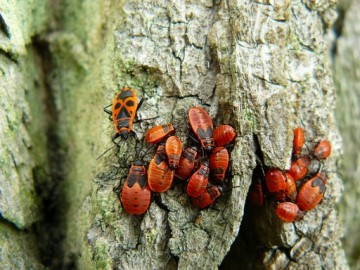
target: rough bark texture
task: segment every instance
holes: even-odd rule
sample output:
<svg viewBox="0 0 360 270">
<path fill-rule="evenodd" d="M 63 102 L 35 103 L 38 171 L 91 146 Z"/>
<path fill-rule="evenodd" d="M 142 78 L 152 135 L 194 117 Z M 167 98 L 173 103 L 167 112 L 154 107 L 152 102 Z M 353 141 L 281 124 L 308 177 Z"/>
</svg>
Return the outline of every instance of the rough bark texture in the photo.
<svg viewBox="0 0 360 270">
<path fill-rule="evenodd" d="M 10 94 L 1 81 L 1 90 L 8 94 L 9 113 L 3 105 L 1 123 L 10 123 L 10 115 L 14 115 L 17 130 L 6 127 L 13 136 L 16 146 L 24 144 L 19 150 L 8 141 L 2 140 L 13 153 L 6 160 L 15 166 L 11 176 L 18 175 L 30 192 L 35 192 L 31 171 L 35 166 L 47 169 L 45 150 L 47 139 L 49 143 L 50 188 L 56 183 L 55 194 L 38 194 L 43 197 L 45 221 L 39 222 L 38 229 L 51 224 L 51 232 L 43 236 L 49 250 L 42 250 L 45 264 L 54 267 L 75 267 L 82 269 L 217 269 L 238 235 L 232 250 L 223 263 L 224 268 L 252 267 L 278 269 L 289 268 L 346 269 L 347 265 L 340 241 L 342 231 L 335 208 L 343 189 L 342 183 L 335 172 L 342 145 L 334 120 L 335 93 L 329 66 L 328 30 L 336 18 L 335 1 L 234 1 L 79 1 L 56 1 L 56 18 L 51 31 L 36 38 L 36 54 L 42 58 L 41 69 L 32 66 L 36 59 L 25 45 L 42 27 L 33 27 L 25 42 L 7 45 L 12 16 L 2 16 L 1 63 L 8 69 L 19 69 L 12 83 L 10 70 L 5 76 L 17 94 Z M 179 124 L 177 133 L 185 142 L 187 135 L 187 110 L 194 105 L 206 106 L 216 124 L 227 123 L 235 127 L 239 134 L 231 154 L 232 159 L 230 188 L 215 205 L 202 212 L 192 207 L 182 185 L 177 185 L 151 204 L 149 211 L 142 217 L 129 216 L 121 207 L 117 194 L 135 157 L 133 140 L 123 141 L 118 155 L 111 151 L 97 161 L 96 157 L 112 145 L 113 125 L 101 110 L 125 84 L 136 88 L 140 97 L 146 98 L 138 115 L 140 119 L 160 115 L 156 120 L 140 122 L 134 129 L 140 140 L 149 126 L 171 122 Z M 325 165 L 329 173 L 328 189 L 322 204 L 297 223 L 281 224 L 275 216 L 272 203 L 259 210 L 244 204 L 256 162 L 255 152 L 261 153 L 267 167 L 289 168 L 292 144 L 292 130 L 297 124 L 305 127 L 309 150 L 322 138 L 330 139 L 333 147 L 332 155 Z M 40 219 L 36 211 L 29 211 L 28 205 L 36 207 L 35 202 L 14 202 L 10 208 L 0 196 L 1 213 L 8 209 L 9 215 L 4 217 L 5 226 L 23 228 Z M 41 100 L 41 94 L 29 94 L 27 103 L 21 83 L 30 85 L 43 72 L 44 76 L 36 86 L 40 88 L 46 86 L 50 94 L 46 106 L 50 119 L 43 119 L 41 106 L 30 106 Z M 12 53 L 14 45 L 25 44 L 22 52 Z M 29 254 L 29 263 L 36 262 L 35 255 Z M 34 152 L 28 153 L 30 144 L 36 145 Z M 51 254 L 57 254 L 58 260 L 50 261 Z M 11 105 L 19 107 L 24 113 L 12 109 Z M 26 133 L 37 134 L 27 140 Z M 6 185 L 1 182 L 1 196 Z M 35 115 L 30 120 L 22 115 Z M 49 137 L 42 138 L 47 128 Z M 16 205 L 26 209 L 18 212 Z M 32 196 L 26 196 L 26 200 L 34 200 Z M 12 185 L 9 195 L 16 190 Z M 22 82 L 22 76 L 30 80 Z"/>
<path fill-rule="evenodd" d="M 340 205 L 340 211 L 344 226 L 345 233 L 344 244 L 346 252 L 348 256 L 350 265 L 355 269 L 360 269 L 360 233 L 359 229 L 360 209 L 359 199 L 360 195 L 360 187 L 358 182 L 358 178 L 360 165 L 359 151 L 360 139 L 359 123 L 360 115 L 359 109 L 360 107 L 360 55 L 359 51 L 360 33 L 360 20 L 359 15 L 360 9 L 360 5 L 359 1 L 343 1 L 339 7 L 340 15 L 340 19 L 336 26 L 337 33 L 341 37 L 337 40 L 336 47 L 336 52 L 334 60 L 334 76 L 337 90 L 337 105 L 336 110 L 337 120 L 344 142 L 344 146 L 343 161 L 341 171 L 344 181 L 345 186 L 343 199 Z"/>
<path fill-rule="evenodd" d="M 42 220 L 41 209 L 39 202 L 37 184 L 40 188 L 46 180 L 44 176 L 41 180 L 36 177 L 37 167 L 47 171 L 46 130 L 43 101 L 44 95 L 44 86 L 41 72 L 37 67 L 38 62 L 31 38 L 41 32 L 46 28 L 48 16 L 46 12 L 47 5 L 41 1 L 24 1 L 20 4 L 12 1 L 0 1 L 0 124 L 0 239 L 0 269 L 42 269 L 35 232 L 33 225 Z"/>
</svg>

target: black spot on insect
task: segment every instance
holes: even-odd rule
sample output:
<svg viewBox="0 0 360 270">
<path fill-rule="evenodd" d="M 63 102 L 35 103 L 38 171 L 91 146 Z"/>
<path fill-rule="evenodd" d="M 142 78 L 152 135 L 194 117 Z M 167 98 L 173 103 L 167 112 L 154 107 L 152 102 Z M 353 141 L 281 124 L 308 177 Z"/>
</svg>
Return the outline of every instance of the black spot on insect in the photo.
<svg viewBox="0 0 360 270">
<path fill-rule="evenodd" d="M 128 110 L 127 111 L 125 107 L 123 107 L 120 111 L 116 118 L 118 120 L 122 118 L 130 118 L 130 114 L 131 115 Z"/>
<path fill-rule="evenodd" d="M 127 183 L 128 187 L 131 188 L 133 187 L 136 182 L 137 177 L 135 176 L 137 175 L 131 174 L 128 176 Z"/>
<path fill-rule="evenodd" d="M 117 102 L 114 107 L 114 109 L 116 109 L 120 108 L 121 104 L 118 102 Z"/>
<path fill-rule="evenodd" d="M 200 138 L 203 139 L 208 138 L 212 138 L 213 136 L 213 129 L 210 127 L 209 127 L 205 130 L 204 130 L 200 128 L 197 129 L 197 132 Z"/>
<path fill-rule="evenodd" d="M 133 91 L 129 89 L 130 90 L 121 91 L 121 92 L 118 97 L 117 99 L 125 100 L 126 98 L 130 97 L 134 97 L 134 95 Z"/>
<path fill-rule="evenodd" d="M 142 176 L 139 176 L 138 181 L 139 184 L 142 189 L 145 189 L 147 182 L 147 180 L 145 176 L 144 175 L 140 175 Z"/>
<path fill-rule="evenodd" d="M 131 100 L 128 100 L 126 103 L 126 105 L 130 107 L 134 106 L 135 103 Z"/>
</svg>

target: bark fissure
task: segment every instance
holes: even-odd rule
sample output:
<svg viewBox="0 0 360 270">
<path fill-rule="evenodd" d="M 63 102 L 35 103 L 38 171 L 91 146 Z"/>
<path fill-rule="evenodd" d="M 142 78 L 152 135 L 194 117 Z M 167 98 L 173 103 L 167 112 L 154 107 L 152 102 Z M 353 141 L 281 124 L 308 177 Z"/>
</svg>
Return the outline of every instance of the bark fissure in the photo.
<svg viewBox="0 0 360 270">
<path fill-rule="evenodd" d="M 48 162 L 48 168 L 42 170 L 46 170 L 45 175 L 37 170 L 35 170 L 34 176 L 37 192 L 41 201 L 43 218 L 40 223 L 36 225 L 36 235 L 38 239 L 41 256 L 41 260 L 44 265 L 53 269 L 65 269 L 64 251 L 62 244 L 65 235 L 64 228 L 66 222 L 63 219 L 67 202 L 63 200 L 65 197 L 61 188 L 61 184 L 65 178 L 66 158 L 63 153 L 63 146 L 59 134 L 59 126 L 61 123 L 61 113 L 58 109 L 56 103 L 56 98 L 52 84 L 54 84 L 52 77 L 54 71 L 54 67 L 52 61 L 53 56 L 50 50 L 50 45 L 44 36 L 38 36 L 33 39 L 32 43 L 37 54 L 37 61 L 38 67 L 43 75 L 41 83 L 44 85 L 45 99 L 46 131 L 47 141 L 46 153 Z"/>
</svg>

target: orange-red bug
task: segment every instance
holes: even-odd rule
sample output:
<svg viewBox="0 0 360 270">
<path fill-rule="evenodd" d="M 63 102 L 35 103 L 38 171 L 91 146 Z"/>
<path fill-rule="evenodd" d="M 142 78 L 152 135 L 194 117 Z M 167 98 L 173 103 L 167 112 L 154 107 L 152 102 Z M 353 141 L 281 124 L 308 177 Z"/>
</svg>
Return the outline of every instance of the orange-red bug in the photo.
<svg viewBox="0 0 360 270">
<path fill-rule="evenodd" d="M 163 125 L 155 126 L 149 129 L 146 134 L 145 139 L 148 143 L 157 143 L 171 134 L 175 132 L 175 128 L 172 123 Z"/>
<path fill-rule="evenodd" d="M 331 152 L 331 145 L 329 141 L 327 140 L 321 140 L 315 148 L 314 150 L 314 154 L 317 158 L 324 159 L 328 158 L 330 156 Z"/>
<path fill-rule="evenodd" d="M 213 123 L 211 118 L 209 115 L 206 110 L 200 107 L 194 107 L 190 109 L 188 113 L 189 119 L 190 124 L 193 131 L 200 141 L 203 148 L 207 150 L 211 150 L 215 145 L 213 131 Z"/>
<path fill-rule="evenodd" d="M 283 202 L 276 205 L 275 211 L 276 215 L 284 222 L 293 222 L 302 218 L 303 214 L 302 212 L 297 205 L 291 202 Z"/>
<path fill-rule="evenodd" d="M 293 149 L 293 155 L 296 156 L 300 155 L 302 147 L 303 147 L 305 140 L 304 130 L 300 127 L 298 127 L 294 129 Z"/>
<path fill-rule="evenodd" d="M 222 146 L 226 145 L 232 142 L 235 138 L 237 134 L 236 133 L 234 129 L 234 128 L 229 125 L 220 125 L 220 126 L 214 129 L 214 137 L 215 145 L 219 147 Z"/>
<path fill-rule="evenodd" d="M 150 162 L 148 169 L 148 183 L 150 188 L 153 192 L 157 192 L 159 193 L 167 191 L 170 187 L 173 181 L 174 173 L 169 167 L 166 160 L 165 145 L 160 144 L 157 149 L 156 153 L 154 157 Z"/>
<path fill-rule="evenodd" d="M 296 200 L 297 192 L 297 187 L 295 182 L 293 178 L 289 173 L 285 173 L 285 183 L 286 187 L 285 192 L 286 197 L 290 199 L 291 201 L 295 201 Z"/>
<path fill-rule="evenodd" d="M 112 140 L 116 145 L 115 139 L 120 136 L 122 139 L 126 140 L 131 133 L 134 137 L 136 135 L 132 129 L 133 124 L 136 114 L 138 108 L 138 104 L 137 97 L 135 89 L 128 87 L 130 86 L 124 86 L 120 92 L 116 94 L 113 100 L 112 107 L 112 111 L 109 111 L 106 106 L 104 109 L 105 112 L 111 115 L 110 119 L 112 119 L 117 133 L 113 136 Z"/>
<path fill-rule="evenodd" d="M 327 180 L 326 175 L 323 173 L 318 173 L 312 178 L 307 181 L 299 190 L 296 202 L 300 209 L 304 211 L 308 211 L 313 209 L 314 208 L 319 204 L 323 197 L 326 190 L 326 186 Z"/>
<path fill-rule="evenodd" d="M 197 148 L 195 147 L 187 147 L 182 153 L 182 155 L 180 159 L 178 167 L 175 171 L 175 177 L 180 180 L 184 180 L 188 178 L 191 174 L 194 168 L 195 164 L 195 159 L 197 155 Z"/>
<path fill-rule="evenodd" d="M 300 158 L 293 161 L 292 161 L 290 169 L 286 172 L 288 173 L 292 176 L 295 181 L 301 180 L 302 179 L 306 176 L 308 172 L 308 168 L 311 164 L 311 161 L 309 157 L 308 156 L 304 156 Z"/>
<path fill-rule="evenodd" d="M 150 204 L 151 198 L 151 192 L 149 187 L 147 183 L 146 174 L 146 168 L 141 162 L 137 161 L 130 167 L 129 173 L 122 189 L 121 196 L 121 201 L 124 208 L 129 214 L 140 215 L 146 212 Z"/>
<path fill-rule="evenodd" d="M 250 202 L 254 205 L 258 207 L 260 207 L 263 205 L 264 199 L 263 188 L 262 183 L 260 178 L 253 180 L 252 184 L 250 186 L 248 195 Z"/>
<path fill-rule="evenodd" d="M 266 172 L 265 179 L 266 186 L 269 192 L 273 194 L 278 201 L 284 200 L 285 198 L 285 192 L 286 186 L 285 182 L 286 180 L 286 176 L 278 169 L 273 168 L 275 169 L 270 169 Z"/>
<path fill-rule="evenodd" d="M 212 151 L 209 158 L 210 169 L 211 175 L 212 175 L 214 180 L 219 181 L 223 181 L 225 177 L 225 175 L 229 162 L 229 154 L 227 149 L 223 147 L 217 147 L 212 150 Z"/>
<path fill-rule="evenodd" d="M 208 186 L 203 194 L 198 197 L 192 198 L 191 199 L 193 205 L 199 209 L 203 209 L 209 206 L 214 203 L 214 202 L 222 193 L 220 188 L 216 186 L 212 185 Z"/>
<path fill-rule="evenodd" d="M 201 195 L 205 192 L 208 182 L 209 171 L 208 162 L 204 162 L 199 168 L 190 178 L 188 182 L 186 190 L 187 194 L 191 197 L 197 197 Z"/>
<path fill-rule="evenodd" d="M 180 140 L 177 136 L 170 136 L 167 140 L 165 146 L 166 153 L 168 157 L 168 162 L 171 169 L 173 170 L 177 168 L 179 163 L 182 151 L 182 144 Z"/>
</svg>

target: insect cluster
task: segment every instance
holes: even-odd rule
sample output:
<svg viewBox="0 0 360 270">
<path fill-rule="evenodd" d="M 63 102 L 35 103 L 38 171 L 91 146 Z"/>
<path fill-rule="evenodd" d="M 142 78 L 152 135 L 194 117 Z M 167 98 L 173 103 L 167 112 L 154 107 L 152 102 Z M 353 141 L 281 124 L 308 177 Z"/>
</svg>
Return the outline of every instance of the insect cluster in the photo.
<svg viewBox="0 0 360 270">
<path fill-rule="evenodd" d="M 276 202 L 275 211 L 276 215 L 284 222 L 293 222 L 302 218 L 305 212 L 314 209 L 321 201 L 326 190 L 327 178 L 325 173 L 321 171 L 324 160 L 330 156 L 331 148 L 329 141 L 325 140 L 321 140 L 313 150 L 306 155 L 301 155 L 302 150 L 305 140 L 304 130 L 300 126 L 294 130 L 293 151 L 292 160 L 290 169 L 285 172 L 276 168 L 267 168 L 264 179 L 258 178 L 254 178 L 250 187 L 249 196 L 250 201 L 255 205 L 261 207 L 264 201 L 264 194 L 268 194 L 272 201 Z"/>
<path fill-rule="evenodd" d="M 188 119 L 194 136 L 190 134 L 187 139 L 187 147 L 183 147 L 180 138 L 175 135 L 176 129 L 171 123 L 150 128 L 146 133 L 145 140 L 150 146 L 156 146 L 156 151 L 148 166 L 141 161 L 135 161 L 130 169 L 126 180 L 121 190 L 120 199 L 123 207 L 128 214 L 140 215 L 145 213 L 150 205 L 152 193 L 164 193 L 172 186 L 175 178 L 177 183 L 186 183 L 186 191 L 194 206 L 200 209 L 208 207 L 221 195 L 224 184 L 229 163 L 229 153 L 228 148 L 237 135 L 230 125 L 221 125 L 214 129 L 213 121 L 205 109 L 201 107 L 193 107 L 188 110 Z M 112 111 L 104 110 L 110 114 L 117 132 L 112 141 L 117 145 L 119 144 L 114 140 L 120 137 L 125 140 L 131 135 L 137 139 L 136 135 L 132 128 L 136 113 L 141 104 L 138 105 L 135 90 L 125 86 L 115 97 L 112 106 Z"/>
</svg>

